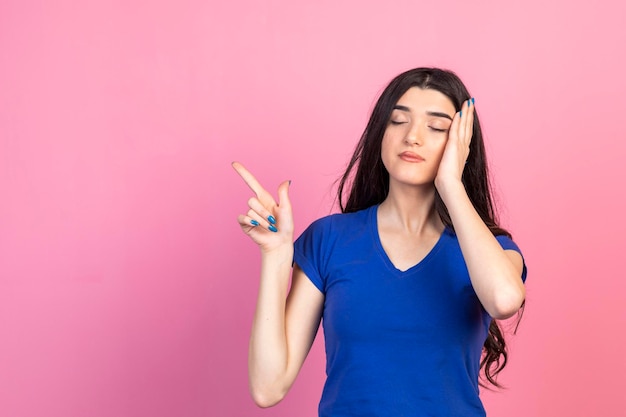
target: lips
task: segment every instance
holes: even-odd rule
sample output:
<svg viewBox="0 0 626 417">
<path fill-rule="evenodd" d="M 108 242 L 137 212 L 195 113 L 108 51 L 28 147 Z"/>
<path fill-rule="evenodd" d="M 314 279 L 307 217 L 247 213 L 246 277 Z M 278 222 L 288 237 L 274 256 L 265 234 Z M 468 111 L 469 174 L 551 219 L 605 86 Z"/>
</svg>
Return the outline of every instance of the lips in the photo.
<svg viewBox="0 0 626 417">
<path fill-rule="evenodd" d="M 424 158 L 417 154 L 409 151 L 405 151 L 400 154 L 399 157 L 405 161 L 415 163 L 424 162 L 425 160 Z"/>
</svg>

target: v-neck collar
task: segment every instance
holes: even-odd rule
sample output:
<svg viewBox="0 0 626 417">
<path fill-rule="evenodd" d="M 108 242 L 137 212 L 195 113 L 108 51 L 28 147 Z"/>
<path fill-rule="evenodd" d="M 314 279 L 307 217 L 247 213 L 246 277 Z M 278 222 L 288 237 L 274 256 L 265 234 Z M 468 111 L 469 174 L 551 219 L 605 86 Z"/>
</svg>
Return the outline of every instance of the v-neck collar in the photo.
<svg viewBox="0 0 626 417">
<path fill-rule="evenodd" d="M 383 247 L 378 230 L 378 222 L 377 213 L 379 205 L 375 205 L 369 208 L 369 219 L 370 228 L 376 248 L 382 260 L 390 272 L 398 276 L 406 276 L 414 273 L 418 271 L 434 257 L 443 244 L 444 238 L 445 235 L 451 233 L 448 227 L 445 227 L 437 241 L 431 249 L 418 263 L 403 271 L 397 268 L 390 259 L 388 255 Z"/>
</svg>

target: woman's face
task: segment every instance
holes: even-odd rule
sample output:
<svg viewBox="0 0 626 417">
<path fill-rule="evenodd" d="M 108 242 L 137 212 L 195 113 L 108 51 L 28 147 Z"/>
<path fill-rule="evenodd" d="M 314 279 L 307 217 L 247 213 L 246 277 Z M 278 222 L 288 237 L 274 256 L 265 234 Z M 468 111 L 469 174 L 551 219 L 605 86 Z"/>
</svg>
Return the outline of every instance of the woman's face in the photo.
<svg viewBox="0 0 626 417">
<path fill-rule="evenodd" d="M 382 161 L 390 176 L 390 181 L 410 185 L 432 185 L 436 176 L 441 159 L 447 142 L 449 129 L 456 111 L 452 101 L 445 95 L 435 90 L 412 87 L 399 99 L 393 110 L 383 137 L 381 153 Z"/>
</svg>

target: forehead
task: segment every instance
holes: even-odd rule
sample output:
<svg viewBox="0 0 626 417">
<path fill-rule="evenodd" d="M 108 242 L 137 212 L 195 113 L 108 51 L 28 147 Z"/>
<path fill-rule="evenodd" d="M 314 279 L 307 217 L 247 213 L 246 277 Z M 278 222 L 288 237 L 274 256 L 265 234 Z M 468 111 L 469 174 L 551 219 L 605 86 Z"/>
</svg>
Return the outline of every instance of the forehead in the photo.
<svg viewBox="0 0 626 417">
<path fill-rule="evenodd" d="M 448 113 L 452 115 L 455 113 L 455 108 L 451 100 L 441 92 L 431 89 L 422 89 L 418 87 L 411 87 L 401 96 L 397 103 L 399 105 L 407 107 L 416 112 L 431 111 L 440 111 Z"/>
</svg>

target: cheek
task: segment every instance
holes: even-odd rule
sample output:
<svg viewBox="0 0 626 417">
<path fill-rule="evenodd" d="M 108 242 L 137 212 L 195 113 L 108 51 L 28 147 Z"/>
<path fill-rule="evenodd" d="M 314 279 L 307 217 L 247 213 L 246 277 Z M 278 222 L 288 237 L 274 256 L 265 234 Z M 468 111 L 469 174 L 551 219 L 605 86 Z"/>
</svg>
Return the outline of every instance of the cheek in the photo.
<svg viewBox="0 0 626 417">
<path fill-rule="evenodd" d="M 432 141 L 433 145 L 433 151 L 436 153 L 443 155 L 448 139 L 448 135 L 441 135 L 440 137 L 436 138 Z"/>
<path fill-rule="evenodd" d="M 389 156 L 392 151 L 392 142 L 386 132 L 381 143 L 381 158 L 384 166 L 388 169 Z"/>
<path fill-rule="evenodd" d="M 431 142 L 430 154 L 433 162 L 434 162 L 436 167 L 438 167 L 445 152 L 447 141 L 447 137 L 442 137 L 432 141 Z"/>
</svg>

